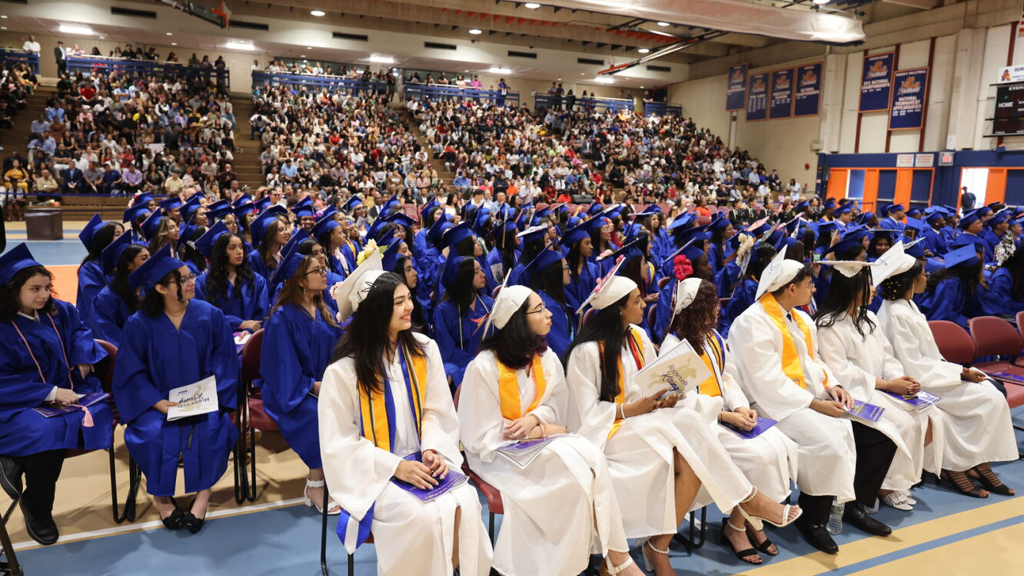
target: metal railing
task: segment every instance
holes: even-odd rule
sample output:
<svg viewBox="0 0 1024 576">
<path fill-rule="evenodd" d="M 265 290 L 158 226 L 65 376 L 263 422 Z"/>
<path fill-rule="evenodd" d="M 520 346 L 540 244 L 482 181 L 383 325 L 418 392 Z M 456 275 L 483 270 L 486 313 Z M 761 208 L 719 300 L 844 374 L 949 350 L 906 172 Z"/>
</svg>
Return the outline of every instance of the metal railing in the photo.
<svg viewBox="0 0 1024 576">
<path fill-rule="evenodd" d="M 536 94 L 534 97 L 534 110 L 542 110 L 553 107 L 563 108 L 567 108 L 571 101 L 574 108 L 618 111 L 635 109 L 633 99 L 606 98 L 592 97 L 578 97 L 554 96 L 546 94 Z"/>
<path fill-rule="evenodd" d="M 682 116 L 682 106 L 670 104 L 663 102 L 658 102 L 644 101 L 644 115 L 647 116 L 655 115 L 662 116 Z"/>
<path fill-rule="evenodd" d="M 482 101 L 496 104 L 500 106 L 509 105 L 518 106 L 520 102 L 520 96 L 518 92 L 494 90 L 487 90 L 454 86 L 415 84 L 405 84 L 404 91 L 406 99 L 419 98 L 431 100 L 462 100 L 466 99 L 478 102 Z"/>
<path fill-rule="evenodd" d="M 230 70 L 199 66 L 191 66 L 186 64 L 140 60 L 131 60 L 119 58 L 96 56 L 67 56 L 67 68 L 69 72 L 75 72 L 109 74 L 115 72 L 132 75 L 142 75 L 165 76 L 171 75 L 180 76 L 191 80 L 200 79 L 207 82 L 213 81 L 218 85 L 226 89 L 230 88 Z"/>
<path fill-rule="evenodd" d="M 376 94 L 385 94 L 387 90 L 387 83 L 379 81 L 366 81 L 346 78 L 338 76 L 330 76 L 284 73 L 275 73 L 258 70 L 252 70 L 252 89 L 256 90 L 266 85 L 277 86 L 284 86 L 307 87 L 319 89 L 326 88 L 331 91 L 346 90 L 357 96 L 365 92 Z"/>
<path fill-rule="evenodd" d="M 23 63 L 29 65 L 34 74 L 38 75 L 40 71 L 39 64 L 39 55 L 31 53 L 8 49 L 0 48 L 0 63 Z"/>
</svg>

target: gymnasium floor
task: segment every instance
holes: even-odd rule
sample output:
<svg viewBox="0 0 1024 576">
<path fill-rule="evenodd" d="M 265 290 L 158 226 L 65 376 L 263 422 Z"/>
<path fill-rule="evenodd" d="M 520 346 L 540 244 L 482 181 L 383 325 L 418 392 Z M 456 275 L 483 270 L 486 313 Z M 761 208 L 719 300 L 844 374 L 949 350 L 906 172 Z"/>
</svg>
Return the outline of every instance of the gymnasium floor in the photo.
<svg viewBox="0 0 1024 576">
<path fill-rule="evenodd" d="M 115 525 L 111 519 L 108 461 L 105 451 L 87 454 L 67 460 L 58 488 L 54 514 L 63 533 L 58 545 L 42 548 L 27 537 L 20 511 L 15 511 L 8 527 L 27 576 L 100 575 L 132 576 L 185 574 L 258 576 L 276 574 L 313 576 L 319 573 L 320 516 L 300 504 L 305 468 L 275 433 L 266 433 L 258 444 L 258 498 L 254 504 L 234 505 L 231 468 L 214 489 L 209 522 L 198 536 L 163 530 L 150 498 L 143 493 L 138 497 L 138 517 L 134 523 Z M 992 496 L 983 501 L 958 495 L 930 478 L 913 493 L 919 503 L 911 514 L 883 507 L 877 516 L 896 530 L 889 539 L 873 538 L 850 528 L 837 538 L 842 550 L 836 557 L 817 552 L 805 544 L 795 528 L 780 530 L 769 527 L 770 536 L 779 546 L 781 554 L 756 569 L 741 563 L 719 543 L 721 512 L 709 507 L 707 544 L 690 557 L 681 546 L 673 545 L 672 562 L 679 574 L 726 576 L 737 574 L 775 575 L 856 574 L 875 576 L 926 574 L 1002 576 L 1021 573 L 1014 556 L 1024 538 L 1024 498 Z M 65 241 L 29 243 L 35 257 L 53 269 L 61 297 L 73 301 L 76 290 L 75 268 L 85 254 L 77 238 L 82 223 L 65 223 Z M 994 466 L 1005 482 L 1024 493 L 1024 460 Z M 333 533 L 333 520 L 328 542 L 328 558 L 333 574 L 345 574 L 345 552 Z M 375 575 L 374 546 L 366 545 L 355 554 L 356 575 Z M 122 499 L 127 487 L 127 454 L 119 431 L 115 442 L 119 488 Z M 8 222 L 8 248 L 25 239 L 22 225 Z M 1024 425 L 1024 409 L 1017 409 L 1013 421 Z M 0 508 L 5 509 L 10 501 L 2 495 Z M 1024 447 L 1024 433 L 1017 432 L 1018 442 Z"/>
</svg>

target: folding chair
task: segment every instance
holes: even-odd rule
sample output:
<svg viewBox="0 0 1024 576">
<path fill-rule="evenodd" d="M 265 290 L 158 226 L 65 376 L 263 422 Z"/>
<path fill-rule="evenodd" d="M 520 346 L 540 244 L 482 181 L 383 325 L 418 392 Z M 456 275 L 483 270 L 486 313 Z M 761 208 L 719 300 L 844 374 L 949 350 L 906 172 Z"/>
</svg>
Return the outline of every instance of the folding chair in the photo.
<svg viewBox="0 0 1024 576">
<path fill-rule="evenodd" d="M 970 332 L 976 346 L 976 357 L 1007 357 L 1007 360 L 999 360 L 976 363 L 973 366 L 988 373 L 1001 372 L 1024 378 L 1024 364 L 1019 363 L 1018 358 L 1024 345 L 1020 332 L 1007 321 L 1002 318 L 994 316 L 982 316 L 969 319 Z M 1016 380 L 993 376 L 998 379 L 1021 384 Z"/>
<path fill-rule="evenodd" d="M 6 519 L 0 516 L 0 545 L 5 561 L 0 562 L 0 574 L 7 576 L 23 576 L 24 574 L 17 560 L 14 548 L 9 535 L 6 529 Z"/>
<path fill-rule="evenodd" d="M 584 313 L 580 323 L 580 329 L 582 329 L 585 324 L 591 319 L 596 312 L 596 309 L 592 308 L 588 308 Z"/>
<path fill-rule="evenodd" d="M 673 541 L 682 544 L 687 550 L 688 554 L 692 554 L 697 549 L 701 548 L 705 544 L 706 530 L 706 520 L 707 506 L 700 508 L 701 518 L 701 523 L 699 531 L 699 540 L 695 538 L 695 511 L 689 511 L 689 532 L 688 537 L 678 532 L 673 536 Z"/>
<path fill-rule="evenodd" d="M 940 352 L 945 360 L 966 366 L 971 364 L 976 357 L 976 344 L 969 334 L 959 325 L 953 322 L 941 320 L 928 321 L 928 323 Z"/>
<path fill-rule="evenodd" d="M 673 278 L 674 277 L 666 276 L 658 279 L 658 287 L 659 291 L 664 289 Z"/>
<path fill-rule="evenodd" d="M 322 515 L 320 559 L 321 572 L 322 576 L 329 576 L 329 570 L 327 564 L 326 552 L 328 531 L 328 514 L 330 506 L 324 506 L 321 515 Z M 347 554 L 347 572 L 348 576 L 354 576 L 354 559 L 352 554 Z M 375 543 L 372 532 L 364 543 L 369 544 Z"/>
<path fill-rule="evenodd" d="M 488 527 L 488 534 L 493 544 L 495 539 L 494 520 L 496 515 L 503 515 L 503 502 L 499 490 L 488 483 L 481 478 L 469 467 L 468 462 L 464 459 L 462 471 L 477 487 L 484 495 L 488 505 L 488 512 L 489 516 Z M 461 392 L 461 387 L 456 390 L 453 400 L 454 406 L 458 409 Z"/>
<path fill-rule="evenodd" d="M 646 313 L 646 318 L 649 329 L 653 330 L 656 320 L 656 314 L 659 304 L 655 303 L 648 306 Z"/>
<path fill-rule="evenodd" d="M 238 392 L 238 408 L 239 442 L 236 446 L 235 468 L 235 501 L 240 504 L 245 500 L 254 501 L 256 497 L 256 430 L 267 431 L 277 431 L 278 427 L 264 410 L 261 393 L 252 383 L 260 377 L 260 366 L 263 331 L 261 328 L 255 332 L 244 345 L 242 350 L 241 375 Z M 247 466 L 244 460 L 247 456 L 249 461 Z M 249 475 L 245 474 L 248 466 Z"/>
</svg>

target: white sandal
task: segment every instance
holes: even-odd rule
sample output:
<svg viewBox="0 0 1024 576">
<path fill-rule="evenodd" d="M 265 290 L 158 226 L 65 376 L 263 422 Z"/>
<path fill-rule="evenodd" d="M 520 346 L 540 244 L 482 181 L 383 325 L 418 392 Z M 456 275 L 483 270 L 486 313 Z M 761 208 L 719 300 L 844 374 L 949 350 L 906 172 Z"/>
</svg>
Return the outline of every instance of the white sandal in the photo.
<svg viewBox="0 0 1024 576">
<path fill-rule="evenodd" d="M 802 514 L 802 508 L 797 515 L 792 518 L 788 517 L 792 508 L 791 504 L 785 504 L 783 511 L 783 521 L 778 523 L 770 519 L 748 514 L 741 505 L 752 501 L 759 491 L 754 487 L 751 495 L 739 503 L 736 507 L 745 519 L 755 531 L 759 531 L 763 530 L 763 522 L 766 522 L 776 527 L 781 528 L 788 526 L 797 520 Z"/>
<path fill-rule="evenodd" d="M 315 508 L 319 513 L 323 514 L 323 509 L 315 504 L 308 496 L 308 488 L 325 488 L 325 481 L 313 481 L 307 478 L 304 493 L 304 499 L 303 499 L 305 506 Z M 341 511 L 341 507 L 338 505 L 325 494 L 328 500 L 332 505 L 328 510 L 328 515 L 339 515 Z"/>
<path fill-rule="evenodd" d="M 614 566 L 610 558 L 606 557 L 606 565 L 611 576 L 614 576 L 624 571 L 634 564 L 633 558 L 629 557 L 627 561 L 622 564 L 618 566 Z"/>
<path fill-rule="evenodd" d="M 913 510 L 913 506 L 900 491 L 895 491 L 882 497 L 880 500 L 888 506 L 898 510 L 907 511 Z"/>
<path fill-rule="evenodd" d="M 654 572 L 654 565 L 649 559 L 646 553 L 646 548 L 649 548 L 656 553 L 667 556 L 669 555 L 669 550 L 659 550 L 651 543 L 650 539 L 646 539 L 641 549 L 641 551 L 644 562 L 644 568 L 646 572 Z"/>
</svg>

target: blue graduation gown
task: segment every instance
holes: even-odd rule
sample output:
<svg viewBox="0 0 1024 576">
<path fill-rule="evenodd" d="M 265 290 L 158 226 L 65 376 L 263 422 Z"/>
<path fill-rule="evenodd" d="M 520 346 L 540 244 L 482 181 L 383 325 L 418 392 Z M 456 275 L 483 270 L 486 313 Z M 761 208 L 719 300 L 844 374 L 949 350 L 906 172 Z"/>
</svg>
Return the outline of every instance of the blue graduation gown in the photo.
<svg viewBox="0 0 1024 576">
<path fill-rule="evenodd" d="M 715 244 L 709 242 L 709 248 L 707 254 L 712 271 L 713 277 L 717 277 L 718 273 L 725 265 L 719 266 L 718 261 L 720 257 L 724 261 L 726 254 L 723 248 Z"/>
<path fill-rule="evenodd" d="M 133 313 L 121 297 L 114 293 L 108 285 L 100 291 L 95 300 L 92 317 L 88 323 L 94 338 L 105 340 L 120 348 L 122 329 L 127 320 Z"/>
<path fill-rule="evenodd" d="M 264 277 L 255 272 L 253 281 L 242 285 L 240 293 L 236 294 L 235 286 L 228 281 L 227 296 L 220 295 L 214 305 L 222 311 L 232 331 L 238 331 L 242 322 L 252 320 L 263 322 L 266 318 L 270 308 L 269 304 L 267 283 Z M 208 302 L 210 296 L 206 290 L 209 271 L 200 275 L 196 281 L 196 298 Z"/>
<path fill-rule="evenodd" d="M 568 306 L 574 314 L 589 296 L 593 290 L 599 277 L 597 267 L 594 263 L 587 261 L 578 276 L 571 276 L 570 284 L 565 289 Z M 576 317 L 576 324 L 578 325 L 580 317 Z"/>
<path fill-rule="evenodd" d="M 963 233 L 962 236 L 972 241 L 975 245 L 979 249 L 984 251 L 984 263 L 990 263 L 995 261 L 994 253 L 993 249 L 983 237 L 976 235 L 967 233 Z"/>
<path fill-rule="evenodd" d="M 885 217 L 880 221 L 879 226 L 882 229 L 893 230 L 897 229 L 901 231 L 901 232 L 905 230 L 906 226 L 904 223 L 899 222 L 894 219 L 890 217 Z"/>
<path fill-rule="evenodd" d="M 941 233 L 933 229 L 927 229 L 924 234 L 923 247 L 927 250 L 934 256 L 941 256 L 949 251 L 948 245 L 946 240 Z"/>
<path fill-rule="evenodd" d="M 967 293 L 960 280 L 956 278 L 948 278 L 935 286 L 934 292 L 924 294 L 924 309 L 928 320 L 947 320 L 961 325 L 964 329 L 968 329 L 968 319 L 966 312 L 968 306 Z"/>
<path fill-rule="evenodd" d="M 552 314 L 552 324 L 551 329 L 546 338 L 548 346 L 560 359 L 564 359 L 567 352 L 575 336 L 576 330 L 573 313 L 543 290 L 537 290 L 537 294 L 540 296 L 546 307 Z"/>
<path fill-rule="evenodd" d="M 720 270 L 715 278 L 715 282 L 717 289 L 718 296 L 721 298 L 728 298 L 736 288 L 741 272 L 740 267 L 735 258 Z"/>
<path fill-rule="evenodd" d="M 6 350 L 0 356 L 0 454 L 17 457 L 26 456 L 50 450 L 79 448 L 89 450 L 110 448 L 112 439 L 113 414 L 111 405 L 105 401 L 89 407 L 95 425 L 87 428 L 82 425 L 83 412 L 77 411 L 47 419 L 32 409 L 42 406 L 53 387 L 70 388 L 73 381 L 75 392 L 83 394 L 103 391 L 101 383 L 93 373 L 83 379 L 76 365 L 97 363 L 107 354 L 93 339 L 92 333 L 82 321 L 76 308 L 68 302 L 55 300 L 56 311 L 52 326 L 49 318 L 41 314 L 39 322 L 19 315 L 13 321 L 0 323 L 0 334 Z M 24 336 L 33 353 L 28 351 L 15 328 L 15 324 Z M 65 354 L 70 364 L 71 383 L 68 378 L 69 368 L 65 363 Z M 40 380 L 40 369 L 45 380 Z"/>
<path fill-rule="evenodd" d="M 78 285 L 76 303 L 81 319 L 88 323 L 92 317 L 94 301 L 99 292 L 108 284 L 108 279 L 102 271 L 100 263 L 95 259 L 80 266 L 78 273 Z"/>
<path fill-rule="evenodd" d="M 1012 296 L 1013 282 L 1012 274 L 1006 269 L 1001 267 L 992 273 L 987 282 L 988 288 L 978 287 L 978 301 L 982 314 L 994 316 L 1015 316 L 1017 312 L 1024 310 L 1024 301 L 1014 300 Z"/>
<path fill-rule="evenodd" d="M 667 334 L 671 318 L 672 312 L 674 311 L 673 302 L 676 286 L 678 282 L 673 278 L 666 285 L 664 289 L 659 292 L 659 297 L 656 305 L 654 326 L 650 326 L 648 332 L 653 342 L 660 343 Z M 644 318 L 646 322 L 647 314 L 644 313 Z"/>
<path fill-rule="evenodd" d="M 755 297 L 757 292 L 758 282 L 750 278 L 746 278 L 737 286 L 730 299 L 721 312 L 719 322 L 719 332 L 723 337 L 727 337 L 730 328 L 733 321 L 749 307 L 755 301 Z"/>
<path fill-rule="evenodd" d="M 493 299 L 488 296 L 479 296 L 465 317 L 459 315 L 456 303 L 450 300 L 443 300 L 434 309 L 434 331 L 441 355 L 445 365 L 445 372 L 452 378 L 453 386 L 457 387 L 461 384 L 466 366 L 477 354 L 482 337 L 484 319 L 493 306 Z"/>
<path fill-rule="evenodd" d="M 177 330 L 165 314 L 152 317 L 137 311 L 125 324 L 115 370 L 113 392 L 121 419 L 128 424 L 125 434 L 125 444 L 147 478 L 147 491 L 154 496 L 174 496 L 179 454 L 184 462 L 185 492 L 195 492 L 212 487 L 226 471 L 228 455 L 238 437 L 238 432 L 228 414 L 236 408 L 239 365 L 233 337 L 223 313 L 203 300 L 192 299 Z M 219 411 L 167 423 L 166 416 L 153 407 L 159 400 L 166 400 L 171 389 L 194 383 L 213 375 L 217 381 Z"/>
<path fill-rule="evenodd" d="M 415 256 L 420 257 L 426 253 L 428 249 L 427 233 L 428 229 L 421 229 L 415 234 L 412 249 Z"/>
<path fill-rule="evenodd" d="M 506 272 L 504 266 L 502 258 L 502 252 L 496 247 L 490 250 L 486 256 L 485 262 L 483 268 L 487 281 L 487 288 L 489 293 L 492 293 L 494 289 L 502 284 Z"/>
<path fill-rule="evenodd" d="M 318 435 L 317 398 L 312 394 L 314 382 L 322 380 L 324 372 L 330 362 L 334 348 L 342 333 L 340 328 L 329 324 L 317 310 L 315 318 L 310 318 L 304 310 L 293 304 L 277 308 L 264 329 L 263 350 L 267 352 L 261 356 L 262 393 L 265 410 L 278 426 L 283 437 L 309 468 L 322 468 Z"/>
</svg>

